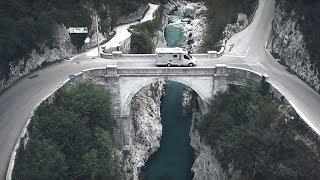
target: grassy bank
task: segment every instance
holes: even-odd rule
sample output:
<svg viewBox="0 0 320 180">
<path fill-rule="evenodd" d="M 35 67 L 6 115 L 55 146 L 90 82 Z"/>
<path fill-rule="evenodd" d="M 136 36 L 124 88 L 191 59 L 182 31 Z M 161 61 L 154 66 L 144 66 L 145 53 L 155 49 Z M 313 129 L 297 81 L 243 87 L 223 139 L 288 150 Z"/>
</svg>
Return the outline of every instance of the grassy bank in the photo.
<svg viewBox="0 0 320 180">
<path fill-rule="evenodd" d="M 79 84 L 68 89 L 64 88 L 56 92 L 53 99 L 44 101 L 36 110 L 28 126 L 29 138 L 28 142 L 24 147 L 22 139 L 21 144 L 18 150 L 13 171 L 13 179 L 120 179 L 122 175 L 120 166 L 115 158 L 115 151 L 116 145 L 112 134 L 113 120 L 111 114 L 111 101 L 107 92 L 102 88 L 85 83 Z"/>
<path fill-rule="evenodd" d="M 248 17 L 252 17 L 253 14 L 258 3 L 258 0 L 205 0 L 206 5 L 207 9 L 207 31 L 205 34 L 204 41 L 202 47 L 203 52 L 210 50 L 218 50 L 221 44 L 220 40 L 224 39 L 223 32 L 227 24 L 231 23 L 231 24 L 236 22 L 238 13 L 245 13 Z"/>
<path fill-rule="evenodd" d="M 317 179 L 320 175 L 319 149 L 320 145 L 319 137 L 301 120 L 292 108 L 287 104 L 275 99 L 269 94 L 259 89 L 251 87 L 243 87 L 231 86 L 229 93 L 222 93 L 215 96 L 212 107 L 211 112 L 197 127 L 203 139 L 211 146 L 226 173 L 231 166 L 240 171 L 242 179 Z"/>
</svg>

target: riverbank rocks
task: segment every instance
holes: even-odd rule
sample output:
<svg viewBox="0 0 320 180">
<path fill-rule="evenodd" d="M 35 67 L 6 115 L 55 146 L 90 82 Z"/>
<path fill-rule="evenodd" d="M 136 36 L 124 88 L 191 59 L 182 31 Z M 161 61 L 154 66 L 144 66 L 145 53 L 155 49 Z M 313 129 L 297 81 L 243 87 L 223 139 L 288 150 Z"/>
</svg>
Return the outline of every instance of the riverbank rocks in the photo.
<svg viewBox="0 0 320 180">
<path fill-rule="evenodd" d="M 184 35 L 184 41 L 181 46 L 181 47 L 185 48 L 192 53 L 198 52 L 202 43 L 204 34 L 206 29 L 206 7 L 204 3 L 193 3 L 185 1 L 178 1 L 174 2 L 169 2 L 165 7 L 165 12 L 168 16 L 168 21 L 169 25 L 173 25 L 176 27 L 180 28 Z"/>
<path fill-rule="evenodd" d="M 164 92 L 164 81 L 158 81 L 147 86 L 142 89 L 134 96 L 131 104 L 132 106 L 132 113 L 131 120 L 132 122 L 130 127 L 125 128 L 130 130 L 129 143 L 126 148 L 124 152 L 125 156 L 124 165 L 124 169 L 127 173 L 128 179 L 137 179 L 140 172 L 141 167 L 143 167 L 148 159 L 160 146 L 160 142 L 162 134 L 162 127 L 160 114 L 160 110 L 161 98 Z"/>
</svg>

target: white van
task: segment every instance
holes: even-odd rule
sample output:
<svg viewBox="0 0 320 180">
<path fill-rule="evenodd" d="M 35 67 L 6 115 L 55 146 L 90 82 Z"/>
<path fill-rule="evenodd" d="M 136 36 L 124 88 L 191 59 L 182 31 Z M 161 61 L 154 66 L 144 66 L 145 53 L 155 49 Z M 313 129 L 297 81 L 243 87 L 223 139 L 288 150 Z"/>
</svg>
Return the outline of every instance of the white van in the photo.
<svg viewBox="0 0 320 180">
<path fill-rule="evenodd" d="M 182 48 L 156 48 L 156 65 L 159 66 L 169 66 L 167 67 L 174 66 L 195 66 L 196 64 L 196 60 L 192 58 L 192 57 L 187 51 Z"/>
</svg>

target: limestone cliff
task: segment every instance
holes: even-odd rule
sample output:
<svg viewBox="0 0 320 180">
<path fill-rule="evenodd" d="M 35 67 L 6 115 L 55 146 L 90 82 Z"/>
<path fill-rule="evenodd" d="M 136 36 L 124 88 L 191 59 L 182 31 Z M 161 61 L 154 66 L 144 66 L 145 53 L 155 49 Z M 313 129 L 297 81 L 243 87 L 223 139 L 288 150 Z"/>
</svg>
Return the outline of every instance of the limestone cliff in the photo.
<svg viewBox="0 0 320 180">
<path fill-rule="evenodd" d="M 199 133 L 195 126 L 196 120 L 197 122 L 196 114 L 194 114 L 193 117 L 192 126 L 190 132 L 191 146 L 194 148 L 195 152 L 195 156 L 196 158 L 194 163 L 192 167 L 192 171 L 194 172 L 194 180 L 223 180 L 228 178 L 225 174 L 218 161 L 215 157 L 214 154 L 209 145 L 202 141 Z"/>
<path fill-rule="evenodd" d="M 194 172 L 193 180 L 218 180 L 233 179 L 237 179 L 238 173 L 233 171 L 232 167 L 230 167 L 228 172 L 225 172 L 222 168 L 219 162 L 215 156 L 215 154 L 211 147 L 201 137 L 196 127 L 199 122 L 200 122 L 204 116 L 198 108 L 198 104 L 196 96 L 196 93 L 191 89 L 182 92 L 182 107 L 187 111 L 192 112 L 192 123 L 189 135 L 191 140 L 190 144 L 194 150 L 195 154 L 195 159 L 194 163 L 192 167 L 192 171 Z"/>
<path fill-rule="evenodd" d="M 56 31 L 55 31 L 54 35 L 56 38 L 56 42 L 53 49 L 49 48 L 42 44 L 42 52 L 38 52 L 34 49 L 28 57 L 19 60 L 17 64 L 15 63 L 11 63 L 9 73 L 7 78 L 0 79 L 0 91 L 8 87 L 15 81 L 19 78 L 29 73 L 33 70 L 41 66 L 42 64 L 64 59 L 64 58 L 69 57 L 75 52 L 75 47 L 72 45 L 70 36 L 65 26 L 63 25 L 57 25 Z"/>
<path fill-rule="evenodd" d="M 157 81 L 142 89 L 135 95 L 132 101 L 132 114 L 131 121 L 130 125 L 126 129 L 130 130 L 129 137 L 127 137 L 129 140 L 129 144 L 125 147 L 125 151 L 126 155 L 124 161 L 124 169 L 127 173 L 128 178 L 138 179 L 138 176 L 140 172 L 140 168 L 144 166 L 149 157 L 160 147 L 160 141 L 162 133 L 162 127 L 160 114 L 160 110 L 161 98 L 164 92 L 164 81 Z"/>
<path fill-rule="evenodd" d="M 272 24 L 272 31 L 268 47 L 269 51 L 275 55 L 280 60 L 284 61 L 285 64 L 299 76 L 303 79 L 310 85 L 320 92 L 320 84 L 319 73 L 316 68 L 312 61 L 310 52 L 307 47 L 306 35 L 301 29 L 301 25 L 299 21 L 304 19 L 304 17 L 299 15 L 293 10 L 289 11 L 285 11 L 283 6 L 284 1 L 278 1 L 275 11 L 275 15 Z"/>
</svg>

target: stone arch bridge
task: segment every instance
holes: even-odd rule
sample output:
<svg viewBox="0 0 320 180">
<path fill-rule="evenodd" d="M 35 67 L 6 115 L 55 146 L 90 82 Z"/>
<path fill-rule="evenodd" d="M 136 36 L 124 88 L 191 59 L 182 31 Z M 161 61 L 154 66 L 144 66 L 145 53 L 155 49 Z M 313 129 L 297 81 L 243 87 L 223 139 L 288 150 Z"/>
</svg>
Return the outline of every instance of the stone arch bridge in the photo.
<svg viewBox="0 0 320 180">
<path fill-rule="evenodd" d="M 260 74 L 246 69 L 228 67 L 226 64 L 218 64 L 213 67 L 188 67 L 184 68 L 178 67 L 165 67 L 161 68 L 157 67 L 145 67 L 141 68 L 119 67 L 115 65 L 109 65 L 104 68 L 86 70 L 76 76 L 76 80 L 85 81 L 90 80 L 96 84 L 102 85 L 111 92 L 114 107 L 117 115 L 123 118 L 130 116 L 131 102 L 132 99 L 135 94 L 144 87 L 154 82 L 161 80 L 167 80 L 181 83 L 189 87 L 197 93 L 200 106 L 202 113 L 204 114 L 208 112 L 211 99 L 218 91 L 226 91 L 229 84 L 244 85 L 248 84 L 251 85 L 258 85 L 263 81 L 268 81 L 268 76 L 264 74 Z M 281 98 L 283 97 L 275 88 L 271 87 L 271 89 L 274 93 L 276 97 Z"/>
</svg>

